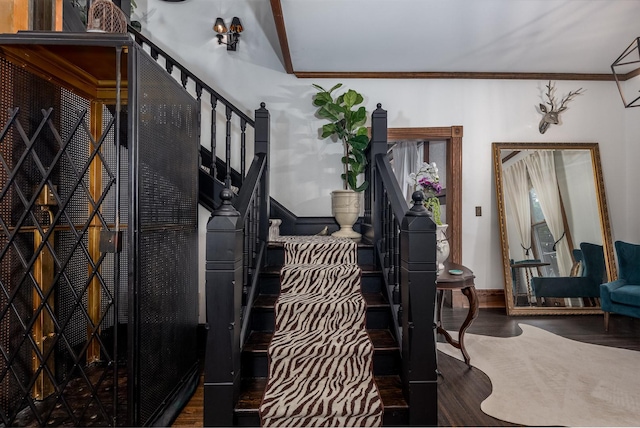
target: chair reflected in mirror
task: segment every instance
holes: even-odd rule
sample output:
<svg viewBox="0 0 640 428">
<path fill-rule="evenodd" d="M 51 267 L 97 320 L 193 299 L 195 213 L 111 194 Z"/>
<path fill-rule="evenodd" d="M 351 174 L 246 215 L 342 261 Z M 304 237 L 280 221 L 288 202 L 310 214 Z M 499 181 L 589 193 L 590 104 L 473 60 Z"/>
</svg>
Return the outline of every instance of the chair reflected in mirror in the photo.
<svg viewBox="0 0 640 428">
<path fill-rule="evenodd" d="M 534 294 L 532 288 L 531 279 L 535 276 L 540 276 L 541 272 L 538 268 L 542 267 L 551 265 L 538 259 L 529 259 L 514 261 L 511 258 L 510 263 L 512 276 L 514 303 L 517 306 L 530 305 L 534 305 Z"/>
<path fill-rule="evenodd" d="M 560 306 L 577 304 L 581 307 L 591 307 L 598 306 L 600 294 L 600 285 L 607 280 L 607 273 L 605 265 L 603 245 L 582 242 L 579 250 L 573 249 L 573 254 L 575 261 L 572 271 L 573 276 L 565 277 L 534 277 L 531 281 L 533 292 L 538 306 Z"/>
</svg>

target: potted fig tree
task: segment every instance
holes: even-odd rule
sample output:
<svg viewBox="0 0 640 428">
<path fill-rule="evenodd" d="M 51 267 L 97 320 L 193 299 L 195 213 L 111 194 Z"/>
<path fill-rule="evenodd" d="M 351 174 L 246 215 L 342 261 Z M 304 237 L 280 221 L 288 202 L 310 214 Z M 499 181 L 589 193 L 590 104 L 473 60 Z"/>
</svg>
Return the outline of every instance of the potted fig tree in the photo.
<svg viewBox="0 0 640 428">
<path fill-rule="evenodd" d="M 334 97 L 333 92 L 344 85 L 338 83 L 328 91 L 319 85 L 313 84 L 314 88 L 318 91 L 314 96 L 313 103 L 318 108 L 317 115 L 330 122 L 322 126 L 322 138 L 329 138 L 343 145 L 342 169 L 341 177 L 343 182 L 343 189 L 332 191 L 332 212 L 341 229 L 332 234 L 338 237 L 359 238 L 360 234 L 352 229 L 360 214 L 361 200 L 361 192 L 368 187 L 368 183 L 361 178 L 367 164 L 365 151 L 369 144 L 368 130 L 364 125 L 368 114 L 363 105 L 363 95 L 351 89 Z"/>
</svg>

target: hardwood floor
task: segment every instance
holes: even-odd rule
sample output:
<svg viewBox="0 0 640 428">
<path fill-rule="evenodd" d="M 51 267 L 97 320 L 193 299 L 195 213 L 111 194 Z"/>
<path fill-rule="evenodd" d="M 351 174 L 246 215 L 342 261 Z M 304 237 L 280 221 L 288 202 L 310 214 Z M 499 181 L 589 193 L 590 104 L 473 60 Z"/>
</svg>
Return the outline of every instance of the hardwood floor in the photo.
<svg viewBox="0 0 640 428">
<path fill-rule="evenodd" d="M 478 317 L 467 331 L 469 333 L 506 337 L 518 335 L 521 331 L 517 323 L 530 324 L 567 338 L 583 342 L 629 349 L 640 351 L 640 319 L 612 315 L 608 334 L 603 331 L 603 315 L 535 316 L 507 317 L 503 309 L 481 309 Z M 439 379 L 438 388 L 438 426 L 514 426 L 514 425 L 488 416 L 480 410 L 480 403 L 491 393 L 491 385 L 487 377 L 475 367 L 470 369 L 462 362 L 439 352 L 438 357 L 438 368 L 442 375 Z M 201 378 L 201 384 L 194 395 L 173 424 L 180 427 L 203 427 L 203 391 Z M 443 326 L 450 330 L 456 330 L 466 315 L 466 309 L 449 309 L 445 308 L 443 312 Z"/>
</svg>

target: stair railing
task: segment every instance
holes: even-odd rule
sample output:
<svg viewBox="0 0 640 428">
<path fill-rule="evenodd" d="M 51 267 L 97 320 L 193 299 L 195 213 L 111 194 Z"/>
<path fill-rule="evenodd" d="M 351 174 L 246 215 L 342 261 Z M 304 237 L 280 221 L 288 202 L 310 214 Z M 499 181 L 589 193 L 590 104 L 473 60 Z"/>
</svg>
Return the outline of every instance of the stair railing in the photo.
<svg viewBox="0 0 640 428">
<path fill-rule="evenodd" d="M 179 70 L 179 80 L 185 90 L 192 94 L 198 102 L 198 138 L 202 136 L 201 129 L 203 121 L 202 114 L 202 103 L 209 102 L 211 111 L 210 126 L 210 143 L 201 146 L 201 169 L 224 183 L 228 189 L 232 186 L 240 187 L 246 174 L 247 145 L 246 140 L 247 127 L 255 128 L 255 121 L 225 98 L 170 55 L 130 25 L 129 30 L 138 44 L 148 51 L 152 58 L 164 65 L 165 69 L 169 74 L 174 75 L 174 69 Z M 218 103 L 224 107 L 225 123 L 225 129 L 224 162 L 216 162 L 216 156 L 211 155 L 223 149 L 217 147 L 217 113 Z M 231 155 L 234 142 L 234 138 L 239 133 L 240 143 L 239 182 L 234 182 Z M 219 201 L 218 194 L 212 196 L 217 205 Z M 237 121 L 235 125 L 239 128 L 239 132 L 234 129 L 234 120 Z M 220 166 L 225 169 L 220 171 Z"/>
<path fill-rule="evenodd" d="M 384 274 L 388 299 L 397 315 L 394 319 L 396 336 L 402 349 L 402 376 L 404 397 L 409 404 L 409 424 L 415 426 L 437 425 L 437 374 L 435 313 L 436 307 L 436 226 L 423 203 L 424 196 L 421 191 L 413 194 L 413 206 L 409 209 L 394 174 L 387 155 L 387 119 L 386 112 L 379 103 L 372 116 L 371 140 L 368 156 L 367 180 L 371 183 L 365 197 L 364 233 L 373 241 L 378 257 L 378 262 Z"/>
</svg>

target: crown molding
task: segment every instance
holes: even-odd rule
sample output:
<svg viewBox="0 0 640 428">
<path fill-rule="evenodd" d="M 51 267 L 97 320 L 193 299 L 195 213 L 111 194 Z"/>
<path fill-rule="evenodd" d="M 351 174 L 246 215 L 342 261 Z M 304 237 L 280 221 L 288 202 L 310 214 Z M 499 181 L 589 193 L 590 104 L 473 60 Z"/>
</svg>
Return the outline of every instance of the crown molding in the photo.
<svg viewBox="0 0 640 428">
<path fill-rule="evenodd" d="M 299 78 L 311 78 L 318 79 L 322 78 L 359 79 L 483 79 L 506 80 L 572 80 L 595 81 L 614 81 L 613 74 L 575 73 L 517 73 L 495 72 L 332 72 L 294 71 L 295 76 Z M 622 80 L 627 80 L 632 72 L 624 76 Z"/>
</svg>

